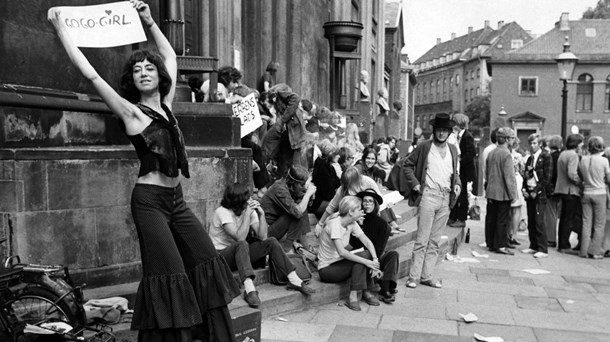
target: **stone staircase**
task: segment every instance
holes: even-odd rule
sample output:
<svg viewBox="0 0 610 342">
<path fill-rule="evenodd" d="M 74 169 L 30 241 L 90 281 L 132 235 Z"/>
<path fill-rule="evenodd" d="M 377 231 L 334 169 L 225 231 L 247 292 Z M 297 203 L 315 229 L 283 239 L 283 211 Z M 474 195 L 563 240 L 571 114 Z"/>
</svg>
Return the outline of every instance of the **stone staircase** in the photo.
<svg viewBox="0 0 610 342">
<path fill-rule="evenodd" d="M 284 314 L 338 301 L 348 296 L 350 286 L 345 282 L 334 284 L 323 283 L 319 280 L 318 273 L 314 272 L 313 277 L 308 286 L 315 289 L 316 293 L 310 296 L 304 296 L 300 292 L 287 290 L 285 286 L 278 286 L 269 283 L 269 272 L 267 268 L 256 270 L 256 277 L 255 282 L 262 304 L 259 308 L 263 317 L 267 317 Z M 386 250 L 396 250 L 400 255 L 399 277 L 405 277 L 408 271 L 417 228 L 417 208 L 408 207 L 406 199 L 394 205 L 393 209 L 400 218 L 398 220 L 399 226 L 407 231 L 392 235 L 387 244 Z M 127 298 L 131 306 L 135 298 L 138 282 L 90 289 L 85 289 L 85 297 L 89 299 L 119 296 Z M 442 241 L 440 255 L 442 256 L 453 249 L 463 240 L 464 229 L 447 228 Z M 241 295 L 228 306 L 233 316 L 251 313 L 253 309 L 250 309 Z M 115 332 L 129 329 L 129 324 L 121 324 L 113 326 Z M 315 227 L 316 218 L 312 215 L 310 221 Z"/>
</svg>

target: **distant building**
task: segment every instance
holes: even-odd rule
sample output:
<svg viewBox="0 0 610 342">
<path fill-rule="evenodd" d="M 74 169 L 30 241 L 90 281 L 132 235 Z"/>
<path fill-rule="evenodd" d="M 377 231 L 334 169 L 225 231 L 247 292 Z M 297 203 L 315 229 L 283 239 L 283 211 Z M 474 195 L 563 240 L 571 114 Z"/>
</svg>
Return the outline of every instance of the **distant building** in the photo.
<svg viewBox="0 0 610 342">
<path fill-rule="evenodd" d="M 576 65 L 572 80 L 568 82 L 567 121 L 567 131 L 570 132 L 572 126 L 577 126 L 584 136 L 597 135 L 606 137 L 610 136 L 610 44 L 610 20 L 596 19 L 583 19 L 571 22 L 567 13 L 563 13 L 553 29 L 515 51 L 510 52 L 491 61 L 493 72 L 493 94 L 491 104 L 491 126 L 505 123 L 515 128 L 519 137 L 522 141 L 530 134 L 536 132 L 546 135 L 560 133 L 562 103 L 561 94 L 563 85 L 559 78 L 559 73 L 555 59 L 562 51 L 566 36 L 570 39 L 571 50 L 579 59 Z M 498 115 L 502 108 L 507 115 Z"/>
<path fill-rule="evenodd" d="M 507 52 L 521 47 L 533 38 L 516 22 L 506 23 L 499 21 L 496 30 L 489 26 L 489 21 L 485 21 L 483 28 L 475 31 L 470 26 L 466 35 L 457 37 L 453 32 L 450 40 L 444 43 L 438 37 L 437 44 L 414 62 L 415 72 L 417 76 L 417 84 L 415 92 L 414 125 L 424 131 L 432 131 L 428 121 L 433 118 L 436 113 L 444 112 L 449 113 L 464 112 L 465 108 L 476 96 L 489 94 L 491 90 L 491 75 L 488 65 L 489 61 Z"/>
</svg>

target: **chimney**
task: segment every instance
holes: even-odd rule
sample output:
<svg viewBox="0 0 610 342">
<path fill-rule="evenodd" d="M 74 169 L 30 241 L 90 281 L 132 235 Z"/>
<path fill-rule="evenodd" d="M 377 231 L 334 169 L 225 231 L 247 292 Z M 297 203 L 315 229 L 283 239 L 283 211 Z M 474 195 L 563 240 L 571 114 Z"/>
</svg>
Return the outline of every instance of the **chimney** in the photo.
<svg viewBox="0 0 610 342">
<path fill-rule="evenodd" d="M 436 42 L 436 46 L 437 45 L 441 44 L 441 38 L 437 38 Z"/>
<path fill-rule="evenodd" d="M 570 30 L 569 23 L 569 13 L 567 12 L 563 12 L 561 15 L 559 23 L 559 30 L 562 31 L 568 31 Z"/>
<path fill-rule="evenodd" d="M 468 34 L 471 34 L 473 31 L 473 27 L 472 26 L 468 26 Z"/>
<path fill-rule="evenodd" d="M 499 31 L 504 25 L 504 21 L 498 21 L 497 28 Z"/>
<path fill-rule="evenodd" d="M 456 37 L 456 34 L 457 33 L 453 32 L 451 34 L 451 38 L 453 41 Z"/>
<path fill-rule="evenodd" d="M 484 28 L 488 28 L 490 26 L 490 22 L 489 20 L 485 20 L 484 23 Z"/>
</svg>

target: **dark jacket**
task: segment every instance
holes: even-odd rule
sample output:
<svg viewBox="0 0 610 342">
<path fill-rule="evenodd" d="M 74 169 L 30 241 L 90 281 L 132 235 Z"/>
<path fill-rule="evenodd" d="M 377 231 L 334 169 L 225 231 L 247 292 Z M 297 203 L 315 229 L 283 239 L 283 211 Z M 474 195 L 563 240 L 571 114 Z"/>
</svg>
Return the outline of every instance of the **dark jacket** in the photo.
<svg viewBox="0 0 610 342">
<path fill-rule="evenodd" d="M 547 187 L 546 192 L 547 196 L 551 196 L 554 195 L 555 186 L 557 181 L 558 176 L 558 172 L 557 168 L 559 155 L 560 155 L 560 151 L 558 150 L 554 150 L 550 152 L 551 159 L 552 161 L 552 172 L 551 179 Z"/>
<path fill-rule="evenodd" d="M 427 160 L 433 140 L 429 140 L 417 146 L 413 152 L 406 157 L 406 161 L 402 169 L 406 177 L 405 189 L 409 199 L 409 206 L 418 206 L 421 198 L 421 192 L 411 191 L 415 186 L 419 184 L 423 187 L 425 183 L 425 179 L 427 170 Z M 448 143 L 447 145 L 452 156 L 452 161 L 454 173 L 451 178 L 451 190 L 449 207 L 452 208 L 455 204 L 457 196 L 453 190 L 456 184 L 462 186 L 457 170 L 458 168 L 458 153 L 457 148 L 455 145 Z"/>
<path fill-rule="evenodd" d="M 298 149 L 302 147 L 305 139 L 305 130 L 306 132 L 305 123 L 302 114 L 298 107 L 300 100 L 299 96 L 296 93 L 281 91 L 277 93 L 277 98 L 276 105 L 279 117 L 277 124 L 281 125 L 285 124 L 285 126 L 288 131 L 289 140 L 292 149 Z"/>
<path fill-rule="evenodd" d="M 330 201 L 334 196 L 338 187 L 341 185 L 334 168 L 329 164 L 327 160 L 319 156 L 314 163 L 312 175 L 312 182 L 317 187 L 315 197 L 311 206 L 311 210 L 317 210 L 323 201 Z"/>
<path fill-rule="evenodd" d="M 378 258 L 382 256 L 384 252 L 391 233 L 391 229 L 386 221 L 378 215 L 377 212 L 364 215 L 364 220 L 361 227 L 365 235 L 370 239 L 374 246 Z M 349 243 L 355 250 L 364 246 L 360 240 L 352 235 L 351 234 Z"/>
<path fill-rule="evenodd" d="M 460 178 L 462 183 L 471 182 L 476 182 L 476 169 L 475 165 L 476 151 L 475 145 L 474 138 L 471 132 L 467 128 L 463 133 L 460 139 L 459 146 L 461 155 L 460 156 Z"/>
<path fill-rule="evenodd" d="M 547 197 L 547 190 L 551 181 L 553 172 L 553 162 L 549 153 L 543 149 L 535 165 L 533 166 L 534 154 L 530 155 L 526 162 L 524 177 L 522 188 L 527 190 L 529 193 L 534 192 L 536 193 L 537 199 L 545 201 Z M 538 179 L 537 185 L 533 190 L 529 190 L 527 184 L 527 180 L 533 177 L 534 171 Z"/>
</svg>

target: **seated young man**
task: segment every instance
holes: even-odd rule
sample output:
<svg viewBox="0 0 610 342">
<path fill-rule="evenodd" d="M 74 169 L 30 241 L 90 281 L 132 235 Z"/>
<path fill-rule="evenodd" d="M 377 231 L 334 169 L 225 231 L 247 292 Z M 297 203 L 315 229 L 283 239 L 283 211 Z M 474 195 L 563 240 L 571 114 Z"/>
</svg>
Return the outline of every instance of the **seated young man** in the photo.
<svg viewBox="0 0 610 342">
<path fill-rule="evenodd" d="M 264 212 L 258 201 L 250 199 L 250 190 L 246 184 L 236 183 L 226 188 L 220 207 L 215 210 L 209 226 L 209 234 L 216 249 L 226 260 L 228 264 L 233 271 L 237 270 L 245 289 L 244 298 L 250 306 L 256 308 L 261 303 L 253 282 L 255 275 L 251 264 L 264 259 L 268 254 L 270 259 L 277 267 L 280 276 L 288 279 L 288 288 L 297 290 L 306 295 L 316 292 L 304 284 L 295 271 L 295 267 L 288 258 L 277 240 L 273 237 L 267 237 L 267 231 L 268 227 Z M 250 243 L 246 241 L 247 237 Z"/>
</svg>

